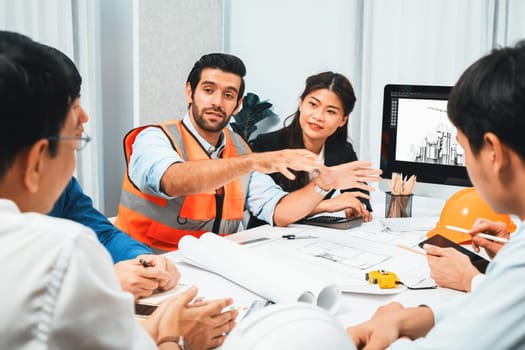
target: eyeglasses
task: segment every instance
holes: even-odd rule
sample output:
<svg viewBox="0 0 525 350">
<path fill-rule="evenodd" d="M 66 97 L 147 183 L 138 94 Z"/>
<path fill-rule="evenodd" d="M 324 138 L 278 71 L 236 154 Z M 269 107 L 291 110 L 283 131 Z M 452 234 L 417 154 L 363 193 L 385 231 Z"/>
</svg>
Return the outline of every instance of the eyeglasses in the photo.
<svg viewBox="0 0 525 350">
<path fill-rule="evenodd" d="M 88 136 L 88 135 L 84 133 L 84 136 L 56 136 L 48 137 L 47 139 L 51 141 L 71 140 L 75 140 L 78 142 L 76 148 L 77 152 L 85 148 L 87 144 L 91 141 L 92 138 Z"/>
</svg>

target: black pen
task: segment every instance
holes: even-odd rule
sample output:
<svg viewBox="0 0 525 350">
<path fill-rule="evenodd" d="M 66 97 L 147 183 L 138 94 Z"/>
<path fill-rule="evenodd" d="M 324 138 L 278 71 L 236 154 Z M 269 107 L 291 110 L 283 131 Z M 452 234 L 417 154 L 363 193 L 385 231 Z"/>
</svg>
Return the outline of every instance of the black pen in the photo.
<svg viewBox="0 0 525 350">
<path fill-rule="evenodd" d="M 304 236 L 300 236 L 293 234 L 286 234 L 281 236 L 283 237 L 281 238 L 290 240 L 303 239 L 315 239 L 319 237 L 310 235 Z"/>
<path fill-rule="evenodd" d="M 140 260 L 139 258 L 139 263 L 143 265 L 143 267 L 151 267 L 152 265 L 146 261 L 147 260 L 141 258 Z"/>
</svg>

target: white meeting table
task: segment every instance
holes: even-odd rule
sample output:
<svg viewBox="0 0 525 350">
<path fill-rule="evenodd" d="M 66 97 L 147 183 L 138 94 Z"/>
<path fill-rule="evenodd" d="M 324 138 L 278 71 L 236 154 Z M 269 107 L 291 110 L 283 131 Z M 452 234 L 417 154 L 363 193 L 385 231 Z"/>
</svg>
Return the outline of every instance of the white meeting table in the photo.
<svg viewBox="0 0 525 350">
<path fill-rule="evenodd" d="M 335 317 L 346 327 L 368 320 L 379 306 L 386 304 L 392 301 L 397 301 L 406 306 L 415 306 L 423 304 L 432 305 L 456 298 L 464 293 L 444 288 L 423 290 L 410 290 L 406 289 L 396 294 L 375 295 L 371 294 L 343 293 L 339 310 L 335 313 Z M 216 274 L 198 268 L 184 262 L 180 252 L 176 251 L 165 254 L 169 259 L 173 261 L 181 272 L 181 283 L 195 285 L 199 288 L 199 295 L 208 299 L 212 299 L 229 297 L 233 298 L 235 304 L 249 305 L 249 302 L 258 299 L 262 299 L 262 297 Z M 278 240 L 282 233 L 286 233 L 290 230 L 302 229 L 306 225 L 291 225 L 291 228 L 275 228 L 264 226 L 227 236 L 231 240 L 238 242 L 244 242 L 270 235 Z M 352 235 L 352 230 L 358 230 L 367 229 L 371 231 L 381 226 L 384 220 L 376 217 L 371 223 L 365 224 L 360 228 L 345 230 L 314 228 L 317 235 L 323 235 L 323 229 L 332 235 Z M 421 225 L 423 218 L 408 219 L 399 226 L 399 222 L 394 222 L 394 227 L 410 226 L 412 221 L 416 226 Z M 419 256 L 418 269 L 427 263 L 425 256 Z M 405 254 L 417 256 L 412 252 L 400 249 L 398 254 Z M 424 285 L 430 285 L 434 282 L 430 279 L 420 283 Z M 363 281 L 366 272 L 376 267 L 372 266 L 362 272 Z M 259 245 L 262 247 L 266 242 L 255 242 L 253 246 Z M 293 244 L 305 244 L 297 241 Z M 244 264 L 240 260 L 237 264 Z M 290 251 L 296 252 L 297 248 Z M 430 221 L 437 218 L 429 218 Z M 322 262 L 327 266 L 327 262 Z M 310 229 L 310 225 L 306 229 Z"/>
</svg>

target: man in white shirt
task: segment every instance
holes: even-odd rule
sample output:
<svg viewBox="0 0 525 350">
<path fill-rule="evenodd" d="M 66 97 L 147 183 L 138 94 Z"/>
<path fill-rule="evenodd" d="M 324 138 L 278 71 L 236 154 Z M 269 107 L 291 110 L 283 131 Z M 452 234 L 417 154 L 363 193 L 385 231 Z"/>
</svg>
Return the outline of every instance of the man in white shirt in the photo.
<svg viewBox="0 0 525 350">
<path fill-rule="evenodd" d="M 509 213 L 518 216 L 522 222 L 525 218 L 525 193 L 522 188 L 525 181 L 525 140 L 522 135 L 525 128 L 525 40 L 513 47 L 498 49 L 474 63 L 463 74 L 452 90 L 448 102 L 448 116 L 457 129 L 457 139 L 465 152 L 465 163 L 471 180 L 484 200 L 498 213 Z M 484 278 L 473 292 L 450 304 L 432 308 L 423 306 L 419 307 L 405 308 L 397 302 L 379 308 L 370 321 L 348 329 L 358 348 L 382 349 L 388 346 L 392 349 L 514 349 L 523 348 L 525 336 L 525 284 L 522 280 L 525 270 L 525 231 L 522 223 L 509 242 L 504 245 L 489 265 Z"/>
<path fill-rule="evenodd" d="M 224 339 L 224 335 L 233 328 L 236 311 L 220 312 L 233 301 L 226 299 L 193 306 L 189 303 L 196 296 L 196 289 L 192 288 L 179 297 L 171 298 L 140 325 L 135 321 L 132 295 L 121 290 L 113 268 L 111 257 L 90 229 L 76 223 L 43 215 L 49 211 L 71 178 L 75 165 L 75 151 L 85 139 L 77 135 L 79 121 L 70 108 L 74 98 L 68 94 L 68 82 L 62 65 L 50 55 L 47 48 L 19 34 L 0 31 L 0 155 L 0 259 L 8 266 L 2 275 L 0 333 L 0 348 L 6 349 L 178 349 L 183 335 L 195 350 L 219 346 Z"/>
</svg>

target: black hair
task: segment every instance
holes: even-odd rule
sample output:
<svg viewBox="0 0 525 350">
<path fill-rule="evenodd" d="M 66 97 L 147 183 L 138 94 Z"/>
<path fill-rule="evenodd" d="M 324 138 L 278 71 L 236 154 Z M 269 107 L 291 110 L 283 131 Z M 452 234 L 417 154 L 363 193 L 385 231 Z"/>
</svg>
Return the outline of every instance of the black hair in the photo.
<svg viewBox="0 0 525 350">
<path fill-rule="evenodd" d="M 50 53 L 60 65 L 65 74 L 68 85 L 69 96 L 72 101 L 80 96 L 82 80 L 81 76 L 76 66 L 72 60 L 65 54 L 59 50 L 53 47 L 46 46 Z"/>
<path fill-rule="evenodd" d="M 521 159 L 525 161 L 525 145 L 523 132 L 525 131 L 525 39 L 513 47 L 496 49 L 473 64 L 462 74 L 450 93 L 447 110 L 449 118 L 454 125 L 465 135 L 474 154 L 478 153 L 482 147 L 484 135 L 488 132 L 492 132 L 504 143 L 517 152 Z"/>
<path fill-rule="evenodd" d="M 45 138 L 58 135 L 65 122 L 71 103 L 68 91 L 68 85 L 65 74 L 61 66 L 49 53 L 45 46 L 37 43 L 27 37 L 20 34 L 6 31 L 0 31 L 0 122 L 2 126 L 0 130 L 0 180 L 4 177 L 19 153 L 39 140 Z M 56 141 L 49 141 L 49 150 L 51 157 L 56 155 L 57 145 Z"/>
<path fill-rule="evenodd" d="M 337 95 L 343 107 L 343 115 L 348 116 L 352 112 L 355 105 L 356 99 L 354 90 L 349 80 L 342 74 L 327 71 L 315 75 L 309 76 L 306 80 L 305 88 L 300 97 L 301 102 L 310 94 L 315 91 L 322 89 L 328 89 Z M 290 148 L 304 148 L 303 134 L 300 124 L 300 111 L 298 107 L 297 111 L 286 118 L 282 136 L 286 140 Z M 288 188 L 292 191 L 303 187 L 309 182 L 308 173 L 301 171 L 293 171 L 296 176 L 296 180 L 290 180 L 284 176 L 280 176 L 276 182 L 284 188 Z M 347 128 L 348 118 L 343 126 L 338 128 L 334 133 L 327 138 L 326 144 L 338 143 L 347 141 L 348 133 Z"/>
<path fill-rule="evenodd" d="M 232 73 L 239 76 L 241 79 L 241 83 L 237 98 L 238 102 L 243 96 L 245 88 L 244 76 L 246 75 L 246 68 L 241 59 L 233 55 L 221 53 L 211 53 L 202 56 L 194 65 L 189 74 L 186 82 L 189 83 L 192 91 L 192 97 L 201 78 L 201 73 L 204 68 L 211 68 L 218 69 L 224 72 Z"/>
</svg>

